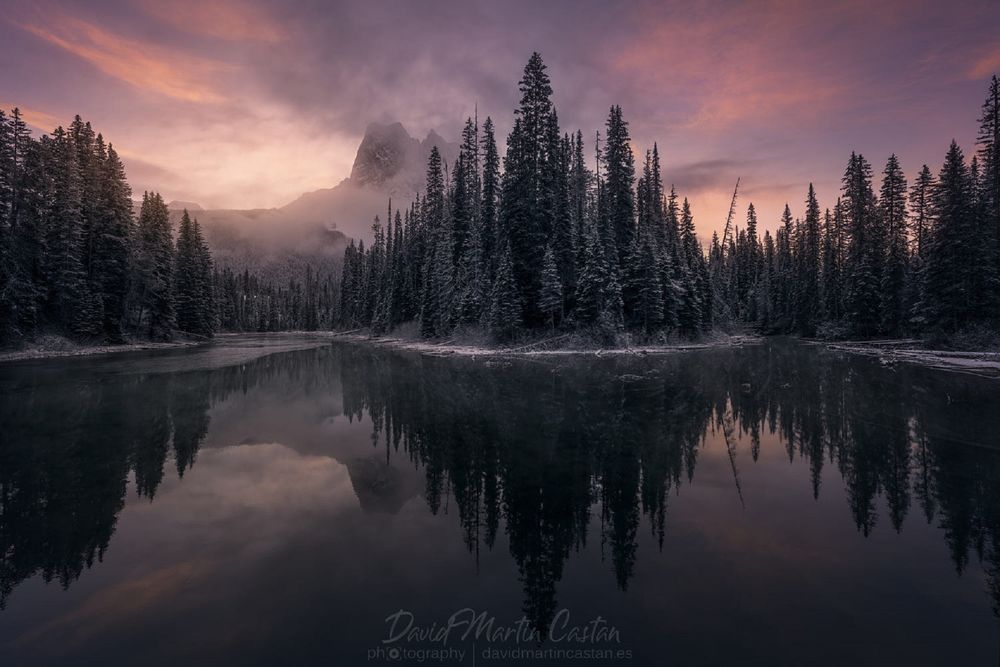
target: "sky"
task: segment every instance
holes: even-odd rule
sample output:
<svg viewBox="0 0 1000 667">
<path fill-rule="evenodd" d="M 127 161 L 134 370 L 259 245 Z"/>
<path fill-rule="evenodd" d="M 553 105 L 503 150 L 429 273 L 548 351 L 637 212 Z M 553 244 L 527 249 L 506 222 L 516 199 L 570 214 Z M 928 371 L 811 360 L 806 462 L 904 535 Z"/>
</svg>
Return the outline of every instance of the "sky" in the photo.
<svg viewBox="0 0 1000 667">
<path fill-rule="evenodd" d="M 879 172 L 894 151 L 911 179 L 925 162 L 936 172 L 953 137 L 968 153 L 973 150 L 979 113 L 990 75 L 1000 71 L 1000 12 L 996 0 L 811 2 L 782 0 L 665 2 L 550 1 L 274 0 L 4 0 L 0 35 L 0 108 L 20 107 L 38 135 L 80 115 L 112 142 L 123 157 L 134 192 L 153 190 L 209 208 L 267 208 L 285 205 L 301 193 L 334 185 L 349 175 L 355 152 L 369 121 L 399 121 L 416 137 L 433 129 L 455 141 L 465 118 L 475 113 L 495 119 L 501 151 L 518 99 L 517 82 L 532 51 L 539 51 L 548 67 L 562 128 L 582 130 L 591 143 L 613 103 L 622 106 L 638 159 L 657 141 L 667 181 L 690 199 L 702 238 L 723 226 L 736 178 L 742 178 L 736 223 L 744 224 L 746 204 L 753 200 L 762 226 L 774 230 L 785 202 L 800 216 L 809 182 L 815 183 L 822 207 L 833 206 L 850 151 L 862 152 Z"/>
</svg>

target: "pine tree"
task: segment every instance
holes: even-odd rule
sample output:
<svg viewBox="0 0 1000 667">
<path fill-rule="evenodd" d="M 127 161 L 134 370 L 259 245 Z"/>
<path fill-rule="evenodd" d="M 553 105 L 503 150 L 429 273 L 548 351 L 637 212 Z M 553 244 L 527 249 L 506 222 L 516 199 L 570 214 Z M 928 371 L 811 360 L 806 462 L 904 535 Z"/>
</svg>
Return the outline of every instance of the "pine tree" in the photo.
<svg viewBox="0 0 1000 667">
<path fill-rule="evenodd" d="M 497 274 L 492 291 L 489 315 L 489 322 L 492 335 L 501 342 L 509 341 L 515 336 L 521 324 L 521 306 L 519 302 L 519 293 L 514 275 L 510 246 L 504 246 L 498 265 Z"/>
<path fill-rule="evenodd" d="M 987 243 L 993 242 L 992 257 L 985 257 L 983 278 L 987 281 L 990 292 L 987 307 L 991 316 L 1000 318 L 1000 269 L 1000 78 L 995 73 L 991 80 L 986 100 L 984 101 L 977 140 L 982 169 L 981 180 L 983 223 L 982 234 Z"/>
<path fill-rule="evenodd" d="M 840 203 L 838 199 L 833 215 L 828 208 L 824 215 L 822 250 L 822 272 L 821 276 L 822 312 L 824 318 L 829 321 L 836 322 L 840 320 L 842 315 L 841 298 L 841 290 L 842 272 L 840 250 Z"/>
<path fill-rule="evenodd" d="M 71 137 L 61 127 L 56 129 L 48 146 L 53 195 L 46 210 L 47 226 L 46 244 L 48 251 L 45 257 L 44 272 L 44 284 L 48 291 L 47 303 L 49 319 L 61 323 L 71 333 L 79 335 L 95 335 L 96 331 L 88 281 L 82 261 L 83 237 L 82 195 L 76 150 Z"/>
<path fill-rule="evenodd" d="M 100 299 L 103 318 L 102 329 L 109 342 L 122 343 L 122 329 L 125 313 L 125 302 L 129 287 L 129 264 L 133 222 L 132 215 L 131 189 L 127 182 L 123 166 L 114 148 L 109 145 L 103 160 L 98 166 L 100 186 L 92 232 L 91 267 L 95 295 Z"/>
<path fill-rule="evenodd" d="M 689 203 L 685 197 L 680 220 L 680 240 L 683 259 L 683 290 L 680 301 L 678 316 L 678 326 L 682 333 L 693 335 L 699 331 L 705 318 L 704 311 L 704 295 L 699 285 L 700 279 L 700 266 L 704 261 L 694 230 L 693 218 Z"/>
<path fill-rule="evenodd" d="M 488 116 L 483 126 L 482 149 L 483 160 L 482 173 L 481 223 L 482 253 L 487 262 L 484 279 L 491 282 L 496 269 L 500 245 L 498 224 L 498 211 L 500 191 L 500 160 L 496 144 L 493 121 Z"/>
<path fill-rule="evenodd" d="M 971 206 L 972 182 L 961 150 L 953 140 L 939 175 L 932 197 L 933 222 L 923 275 L 923 299 L 920 310 L 929 325 L 947 331 L 953 331 L 968 323 L 973 318 L 976 299 L 974 291 L 977 280 L 975 263 L 971 261 L 975 254 L 974 246 L 977 242 Z"/>
<path fill-rule="evenodd" d="M 431 336 L 438 334 L 445 315 L 443 311 L 447 305 L 440 302 L 442 294 L 447 295 L 450 289 L 451 256 L 450 235 L 446 227 L 444 182 L 440 154 L 435 145 L 430 152 L 426 182 L 426 194 L 422 208 L 424 236 L 426 245 L 424 252 L 423 277 L 420 318 L 422 335 Z"/>
<path fill-rule="evenodd" d="M 186 208 L 182 215 L 177 239 L 174 289 L 175 297 L 177 326 L 181 333 L 190 334 L 202 337 L 211 336 L 214 331 L 214 299 L 212 293 L 210 255 L 201 233 L 198 221 L 192 221 Z"/>
<path fill-rule="evenodd" d="M 886 237 L 885 245 L 886 251 L 884 265 L 881 278 L 881 330 L 888 335 L 895 335 L 900 331 L 905 319 L 906 286 L 909 269 L 907 246 L 907 228 L 906 207 L 907 183 L 894 153 L 888 160 L 885 169 L 879 199 L 879 214 L 881 218 L 881 225 Z"/>
<path fill-rule="evenodd" d="M 147 336 L 153 340 L 165 340 L 171 337 L 175 322 L 173 285 L 174 253 L 168 209 L 159 193 L 144 193 L 139 216 L 133 273 L 133 287 L 137 309 L 136 326 L 144 325 Z"/>
<path fill-rule="evenodd" d="M 552 90 L 545 66 L 538 53 L 533 53 L 525 69 L 518 87 L 522 95 L 512 132 L 508 137 L 501 194 L 500 223 L 506 241 L 510 246 L 513 271 L 518 285 L 523 312 L 523 320 L 527 326 L 537 325 L 543 319 L 538 308 L 540 281 L 537 269 L 541 263 L 546 241 L 551 229 L 552 208 L 546 206 L 547 171 L 551 166 L 547 149 L 553 121 Z"/>
<path fill-rule="evenodd" d="M 195 219 L 193 226 L 193 239 L 198 285 L 197 300 L 199 323 L 199 328 L 196 332 L 207 337 L 211 337 L 217 329 L 216 297 L 212 279 L 213 273 L 213 265 L 210 250 L 202 233 L 199 222 Z"/>
<path fill-rule="evenodd" d="M 821 312 L 820 285 L 820 210 L 813 185 L 810 183 L 806 201 L 806 214 L 803 224 L 799 250 L 799 260 L 797 326 L 801 333 L 808 336 L 815 334 Z"/>
<path fill-rule="evenodd" d="M 881 247 L 883 239 L 879 238 L 879 230 L 875 220 L 876 212 L 876 203 L 871 184 L 871 167 L 861 154 L 852 153 L 843 178 L 843 209 L 848 239 L 848 246 L 845 267 L 846 292 L 845 297 L 846 316 L 854 332 L 862 336 L 870 336 L 877 333 L 881 325 L 880 305 L 881 301 L 880 289 Z"/>
<path fill-rule="evenodd" d="M 553 327 L 562 316 L 563 306 L 563 290 L 558 268 L 552 246 L 550 245 L 546 247 L 541 270 L 541 288 L 539 300 L 539 306 L 541 310 L 549 319 Z"/>
<path fill-rule="evenodd" d="M 613 236 L 614 247 L 618 262 L 616 269 L 617 275 L 623 275 L 632 251 L 636 224 L 633 186 L 635 182 L 634 157 L 632 153 L 627 122 L 623 120 L 621 108 L 615 105 L 610 111 L 606 126 L 607 130 L 604 151 L 605 174 L 603 191 L 608 219 L 608 226 Z M 626 298 L 627 307 L 631 298 Z"/>
<path fill-rule="evenodd" d="M 637 279 L 635 287 L 636 302 L 634 315 L 637 323 L 648 335 L 662 328 L 664 317 L 664 304 L 663 289 L 657 264 L 656 252 L 654 248 L 654 241 L 647 235 L 641 243 L 638 255 Z"/>
</svg>

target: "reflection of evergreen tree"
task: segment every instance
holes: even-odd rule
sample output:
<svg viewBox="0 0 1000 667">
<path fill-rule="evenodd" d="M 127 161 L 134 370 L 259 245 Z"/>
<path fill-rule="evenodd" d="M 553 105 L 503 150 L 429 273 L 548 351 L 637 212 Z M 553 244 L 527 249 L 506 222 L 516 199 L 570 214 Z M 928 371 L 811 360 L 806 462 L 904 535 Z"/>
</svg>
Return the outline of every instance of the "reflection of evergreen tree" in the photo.
<svg viewBox="0 0 1000 667">
<path fill-rule="evenodd" d="M 989 572 L 1000 572 L 992 545 L 1000 512 L 986 486 L 969 485 L 981 472 L 943 452 L 956 441 L 982 442 L 992 426 L 983 423 L 988 393 L 969 387 L 967 378 L 958 380 L 918 368 L 896 369 L 891 375 L 867 360 L 846 359 L 805 346 L 777 343 L 728 352 L 714 351 L 696 359 L 662 359 L 653 364 L 619 359 L 553 368 L 543 365 L 368 354 L 352 349 L 341 353 L 345 414 L 370 414 L 380 441 L 392 441 L 425 469 L 428 505 L 438 512 L 445 497 L 453 498 L 469 551 L 492 547 L 502 521 L 525 593 L 525 610 L 539 632 L 546 629 L 557 606 L 557 586 L 572 551 L 584 547 L 594 504 L 600 502 L 601 543 L 607 548 L 618 586 L 627 588 L 637 558 L 637 532 L 643 515 L 662 548 L 668 495 L 693 477 L 705 432 L 725 433 L 737 457 L 747 441 L 752 459 L 757 460 L 762 432 L 777 433 L 791 459 L 805 459 L 815 497 L 819 497 L 825 462 L 831 461 L 844 479 L 849 507 L 860 532 L 868 536 L 876 528 L 878 499 L 884 496 L 890 525 L 901 531 L 914 494 L 929 518 L 939 515 L 957 567 L 964 568 L 973 547 L 983 554 Z M 952 395 L 958 405 L 944 411 L 933 396 Z M 960 447 L 973 462 L 985 454 Z"/>
<path fill-rule="evenodd" d="M 469 552 L 491 549 L 504 530 L 524 591 L 524 610 L 540 633 L 546 630 L 558 605 L 558 586 L 573 551 L 585 548 L 592 520 L 599 519 L 600 537 L 618 587 L 628 588 L 638 555 L 638 531 L 643 520 L 663 547 L 668 497 L 693 477 L 703 442 L 712 430 L 729 445 L 736 476 L 754 464 L 763 432 L 776 434 L 790 458 L 803 460 L 818 498 L 823 472 L 840 471 L 857 529 L 867 536 L 878 526 L 877 508 L 884 502 L 889 525 L 901 531 L 915 497 L 926 520 L 939 525 L 957 571 L 965 571 L 974 555 L 984 563 L 989 589 L 1000 605 L 1000 452 L 967 445 L 986 442 L 999 428 L 996 394 L 978 380 L 904 366 L 888 372 L 875 363 L 779 342 L 741 349 L 656 359 L 599 359 L 577 364 L 442 359 L 337 347 L 269 356 L 243 365 L 207 371 L 115 377 L 113 382 L 19 385 L 16 400 L 0 400 L 0 592 L 1 605 L 21 581 L 38 574 L 67 586 L 107 550 L 132 474 L 139 494 L 152 500 L 162 480 L 171 444 L 179 474 L 191 467 L 209 429 L 209 407 L 233 393 L 272 384 L 286 393 L 342 392 L 345 416 L 371 419 L 373 447 L 385 448 L 385 456 L 407 456 L 426 476 L 426 499 L 432 511 L 456 512 Z"/>
<path fill-rule="evenodd" d="M 207 431 L 209 405 L 231 394 L 282 376 L 288 381 L 310 368 L 307 378 L 333 378 L 329 349 L 262 358 L 241 366 L 192 373 L 113 376 L 112 381 L 69 381 L 33 383 L 33 375 L 11 369 L 10 377 L 22 378 L 13 386 L 17 396 L 0 394 L 0 535 L 0 609 L 19 583 L 40 573 L 45 582 L 56 581 L 65 588 L 102 557 L 108 547 L 125 500 L 130 472 L 134 476 L 137 493 L 152 500 L 163 478 L 171 437 L 179 470 L 190 468 Z"/>
</svg>

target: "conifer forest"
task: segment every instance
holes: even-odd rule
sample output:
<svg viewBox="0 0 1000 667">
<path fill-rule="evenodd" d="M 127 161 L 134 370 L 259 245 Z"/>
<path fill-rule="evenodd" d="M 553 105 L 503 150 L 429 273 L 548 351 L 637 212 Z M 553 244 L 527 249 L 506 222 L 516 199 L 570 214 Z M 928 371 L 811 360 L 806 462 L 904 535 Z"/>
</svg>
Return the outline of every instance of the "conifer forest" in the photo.
<svg viewBox="0 0 1000 667">
<path fill-rule="evenodd" d="M 376 214 L 370 243 L 350 241 L 338 270 L 278 284 L 249 272 L 216 267 L 197 219 L 186 212 L 174 231 L 162 196 L 144 192 L 136 214 L 123 166 L 113 146 L 79 117 L 39 139 L 33 139 L 17 109 L 0 116 L 0 266 L 0 336 L 9 342 L 53 330 L 81 340 L 122 341 L 124 335 L 165 341 L 179 334 L 209 338 L 215 331 L 368 330 L 378 336 L 410 322 L 424 338 L 446 339 L 456 331 L 482 331 L 497 344 L 546 333 L 580 332 L 598 342 L 615 342 L 623 332 L 644 341 L 697 337 L 718 328 L 830 338 L 945 337 L 960 331 L 996 331 L 1000 305 L 1000 78 L 992 77 L 980 114 L 977 146 L 970 158 L 952 141 L 939 168 L 924 165 L 908 178 L 894 154 L 878 169 L 860 152 L 848 156 L 838 199 L 821 204 L 811 185 L 800 202 L 787 204 L 775 233 L 760 233 L 753 203 L 709 240 L 697 238 L 692 207 L 662 171 L 658 144 L 636 157 L 622 108 L 611 106 L 605 127 L 591 137 L 561 129 L 546 66 L 537 52 L 528 61 L 518 86 L 521 97 L 503 155 L 499 151 L 492 118 L 466 120 L 456 163 L 446 165 L 436 147 L 429 153 L 425 192 L 402 211 L 389 201 L 384 220 Z"/>
<path fill-rule="evenodd" d="M 746 207 L 745 221 L 703 243 L 696 235 L 692 207 L 662 172 L 657 144 L 636 157 L 621 107 L 611 106 L 605 128 L 587 144 L 581 131 L 564 132 L 552 102 L 552 85 L 538 53 L 529 59 L 519 84 L 521 101 L 501 160 L 491 118 L 467 120 L 457 161 L 449 168 L 434 151 L 428 160 L 425 196 L 404 211 L 388 209 L 384 223 L 376 217 L 373 245 L 351 244 L 344 257 L 339 320 L 343 327 L 367 327 L 380 334 L 413 320 L 424 337 L 445 338 L 461 327 L 485 327 L 497 341 L 509 341 L 530 330 L 586 331 L 609 341 L 622 331 L 653 338 L 674 334 L 693 338 L 716 327 L 742 326 L 765 333 L 861 339 L 921 335 L 946 336 L 962 329 L 997 329 L 1000 305 L 1000 79 L 993 76 L 980 114 L 977 150 L 969 160 L 953 140 L 939 169 L 924 165 L 908 179 L 894 154 L 878 172 L 864 155 L 852 152 L 846 162 L 839 197 L 822 207 L 811 184 L 800 202 L 786 205 L 776 232 L 760 234 L 753 202 Z"/>
<path fill-rule="evenodd" d="M 841 2 L 814 0 L 507 0 L 503 3 L 447 0 L 3 0 L 0 4 L 0 510 L 0 666 L 288 666 L 680 667 L 697 666 L 921 667 L 997 665 L 1000 656 L 1000 13 L 996 0 Z"/>
</svg>

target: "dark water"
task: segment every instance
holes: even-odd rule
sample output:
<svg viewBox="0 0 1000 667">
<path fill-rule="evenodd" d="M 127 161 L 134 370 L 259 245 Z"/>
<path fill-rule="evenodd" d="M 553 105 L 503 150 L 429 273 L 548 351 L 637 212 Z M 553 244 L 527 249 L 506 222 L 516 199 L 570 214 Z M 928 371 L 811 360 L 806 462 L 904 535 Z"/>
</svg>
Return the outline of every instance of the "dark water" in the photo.
<svg viewBox="0 0 1000 667">
<path fill-rule="evenodd" d="M 93 664 L 365 665 L 452 658 L 443 664 L 870 665 L 996 665 L 1000 652 L 1000 382 L 910 367 L 890 368 L 779 339 L 755 347 L 650 358 L 499 362 L 421 357 L 342 344 L 309 349 L 302 341 L 242 338 L 204 350 L 0 365 L 0 665 Z M 468 631 L 471 613 L 482 614 L 483 623 Z M 436 623 L 438 635 L 416 636 Z"/>
</svg>

